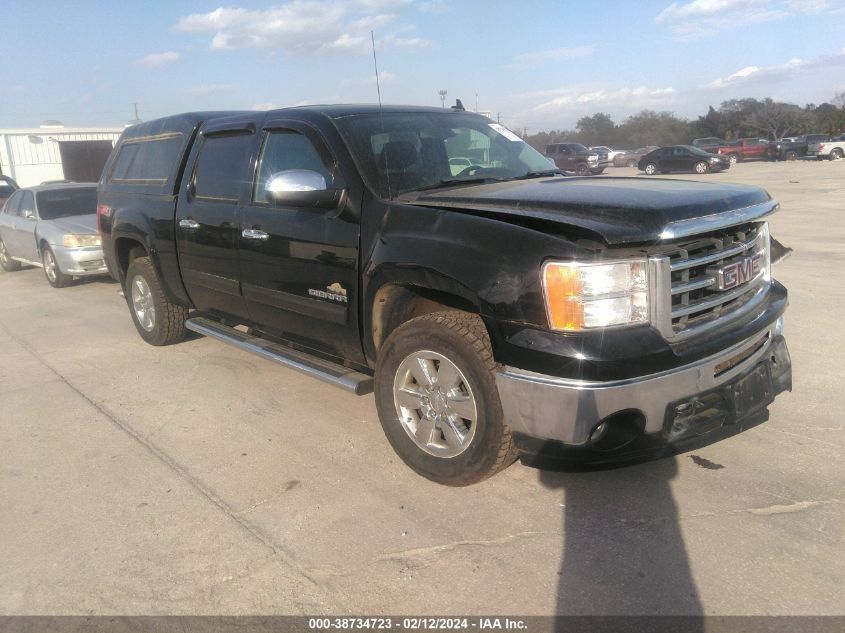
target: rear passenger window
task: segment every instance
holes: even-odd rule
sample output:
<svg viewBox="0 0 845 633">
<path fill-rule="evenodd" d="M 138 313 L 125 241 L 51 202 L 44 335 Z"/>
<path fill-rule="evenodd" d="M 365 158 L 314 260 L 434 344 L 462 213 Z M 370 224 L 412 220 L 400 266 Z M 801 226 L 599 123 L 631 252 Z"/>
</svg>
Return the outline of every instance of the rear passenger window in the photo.
<svg viewBox="0 0 845 633">
<path fill-rule="evenodd" d="M 194 174 L 194 189 L 196 197 L 223 200 L 237 201 L 244 171 L 253 139 L 252 135 L 240 134 L 242 135 L 214 136 L 206 137 L 200 152 Z"/>
<path fill-rule="evenodd" d="M 183 138 L 181 134 L 169 134 L 164 136 L 152 137 L 148 139 L 127 142 L 122 145 L 112 167 L 111 180 L 119 182 L 132 182 L 165 183 L 174 171 L 182 152 Z"/>
</svg>

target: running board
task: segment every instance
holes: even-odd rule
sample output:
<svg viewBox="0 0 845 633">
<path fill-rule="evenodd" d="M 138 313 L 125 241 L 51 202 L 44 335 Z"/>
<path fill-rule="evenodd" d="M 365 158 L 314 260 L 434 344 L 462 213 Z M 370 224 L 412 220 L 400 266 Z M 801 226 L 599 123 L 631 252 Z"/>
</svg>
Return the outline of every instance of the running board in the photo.
<svg viewBox="0 0 845 633">
<path fill-rule="evenodd" d="M 281 364 L 286 367 L 334 385 L 357 395 L 364 395 L 373 392 L 373 377 L 354 370 L 262 338 L 253 336 L 204 317 L 194 317 L 186 320 L 186 328 L 201 335 L 212 337 Z"/>
</svg>

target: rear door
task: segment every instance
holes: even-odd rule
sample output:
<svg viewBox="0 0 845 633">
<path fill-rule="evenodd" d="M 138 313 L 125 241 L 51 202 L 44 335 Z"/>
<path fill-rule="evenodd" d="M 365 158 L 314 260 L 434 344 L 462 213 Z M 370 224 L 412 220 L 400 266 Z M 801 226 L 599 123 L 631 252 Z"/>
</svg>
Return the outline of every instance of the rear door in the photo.
<svg viewBox="0 0 845 633">
<path fill-rule="evenodd" d="M 342 189 L 346 186 L 338 169 L 336 159 L 318 132 L 304 122 L 282 119 L 266 121 L 261 134 L 261 147 L 256 168 L 254 186 L 241 212 L 239 244 L 242 289 L 252 321 L 259 324 L 268 332 L 342 359 L 363 362 L 357 319 L 359 224 L 357 218 L 344 213 L 345 198 L 341 199 L 340 206 L 334 210 L 275 204 L 267 193 L 267 186 L 272 176 L 293 170 L 306 170 L 321 175 L 328 189 Z"/>
<path fill-rule="evenodd" d="M 247 319 L 248 315 L 239 284 L 238 238 L 238 205 L 251 180 L 250 166 L 256 138 L 254 121 L 238 120 L 219 125 L 212 121 L 204 125 L 189 158 L 186 182 L 180 193 L 175 218 L 179 264 L 184 284 L 192 301 L 197 308 Z"/>
</svg>

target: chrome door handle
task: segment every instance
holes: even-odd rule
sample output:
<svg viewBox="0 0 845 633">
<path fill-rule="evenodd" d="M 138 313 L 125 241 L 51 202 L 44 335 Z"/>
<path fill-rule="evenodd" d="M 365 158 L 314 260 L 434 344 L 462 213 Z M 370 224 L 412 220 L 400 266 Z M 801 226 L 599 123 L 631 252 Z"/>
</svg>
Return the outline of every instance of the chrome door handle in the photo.
<svg viewBox="0 0 845 633">
<path fill-rule="evenodd" d="M 196 221 L 192 219 L 183 219 L 179 221 L 179 227 L 185 229 L 195 229 L 199 228 L 200 224 Z"/>
<path fill-rule="evenodd" d="M 269 234 L 263 231 L 255 229 L 245 229 L 242 231 L 242 235 L 244 238 L 256 240 L 265 240 L 269 238 Z"/>
</svg>

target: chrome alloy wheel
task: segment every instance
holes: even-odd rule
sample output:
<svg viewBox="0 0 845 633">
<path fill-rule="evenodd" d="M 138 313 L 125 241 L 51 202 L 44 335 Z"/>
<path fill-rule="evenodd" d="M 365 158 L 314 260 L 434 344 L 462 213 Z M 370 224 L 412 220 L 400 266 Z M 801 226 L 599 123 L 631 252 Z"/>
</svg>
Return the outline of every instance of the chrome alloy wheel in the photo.
<svg viewBox="0 0 845 633">
<path fill-rule="evenodd" d="M 51 251 L 48 249 L 43 252 L 42 260 L 46 276 L 51 283 L 56 283 L 57 279 L 57 265 L 54 257 Z"/>
<path fill-rule="evenodd" d="M 707 173 L 708 169 L 707 164 L 702 161 L 700 161 L 695 165 L 695 169 L 696 173 L 701 174 Z"/>
<path fill-rule="evenodd" d="M 648 175 L 652 175 L 655 174 L 657 170 L 656 165 L 652 164 L 654 163 L 650 163 L 645 166 L 644 172 Z"/>
<path fill-rule="evenodd" d="M 7 266 L 9 264 L 10 260 L 9 256 L 4 243 L 0 240 L 0 262 L 3 266 Z"/>
<path fill-rule="evenodd" d="M 153 297 L 149 287 L 145 279 L 140 275 L 136 275 L 131 282 L 131 296 L 133 308 L 138 322 L 145 331 L 150 332 L 154 329 L 156 316 Z"/>
<path fill-rule="evenodd" d="M 462 454 L 470 445 L 476 432 L 478 413 L 475 398 L 469 382 L 457 366 L 445 356 L 433 351 L 418 351 L 407 356 L 398 367 L 394 382 L 394 403 L 401 424 L 408 435 L 420 449 L 433 456 L 444 458 L 452 458 Z"/>
</svg>

